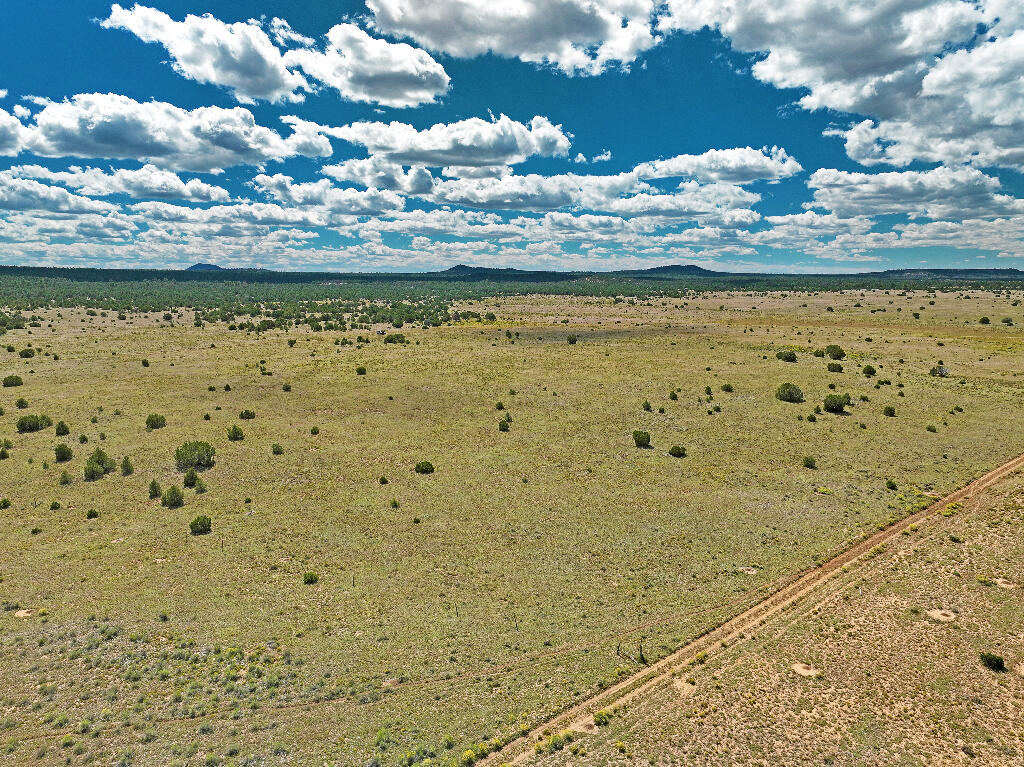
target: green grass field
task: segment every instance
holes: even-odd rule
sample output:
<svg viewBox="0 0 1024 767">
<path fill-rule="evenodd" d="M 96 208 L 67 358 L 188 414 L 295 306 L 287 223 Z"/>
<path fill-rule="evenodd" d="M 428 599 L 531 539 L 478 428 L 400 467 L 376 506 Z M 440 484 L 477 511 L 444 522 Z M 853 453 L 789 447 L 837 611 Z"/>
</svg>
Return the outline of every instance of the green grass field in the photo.
<svg viewBox="0 0 1024 767">
<path fill-rule="evenodd" d="M 0 469 L 0 594 L 0 764 L 467 764 L 525 728 L 638 668 L 760 598 L 773 581 L 813 565 L 850 542 L 1024 451 L 1023 309 L 1018 293 L 857 292 L 838 294 L 707 294 L 700 298 L 642 300 L 529 296 L 470 302 L 462 307 L 497 314 L 497 321 L 401 329 L 409 344 L 385 344 L 373 330 L 238 332 L 216 322 L 197 329 L 187 309 L 170 325 L 160 315 L 90 316 L 82 308 L 40 311 L 40 324 L 0 336 L 0 375 L 21 375 L 24 385 L 0 390 L 0 437 L 13 443 Z M 174 450 L 186 440 L 208 440 L 216 449 L 216 466 L 201 473 L 208 492 L 184 489 L 185 505 L 172 510 L 149 498 L 148 485 L 182 485 Z M 118 463 L 128 455 L 135 473 L 84 481 L 84 462 L 97 446 Z M 16 422 L 29 413 L 68 423 L 71 434 L 17 433 Z M 845 415 L 814 414 L 832 384 L 854 402 Z M 843 372 L 830 373 L 813 351 L 835 342 L 844 348 Z M 773 393 L 785 381 L 802 388 L 804 403 L 780 402 Z M 190 536 L 188 523 L 200 514 L 212 518 L 211 535 Z M 634 429 L 650 432 L 652 449 L 634 447 Z M 56 443 L 72 448 L 71 461 L 55 463 Z M 166 427 L 146 430 L 150 413 L 166 416 Z M 795 364 L 775 358 L 781 348 L 797 351 Z M 432 475 L 413 471 L 420 460 L 434 464 Z M 244 440 L 227 440 L 232 425 L 242 427 Z M 17 354 L 29 344 L 41 350 L 28 360 Z M 928 375 L 941 359 L 950 376 Z M 667 454 L 673 444 L 686 447 L 684 459 Z"/>
</svg>

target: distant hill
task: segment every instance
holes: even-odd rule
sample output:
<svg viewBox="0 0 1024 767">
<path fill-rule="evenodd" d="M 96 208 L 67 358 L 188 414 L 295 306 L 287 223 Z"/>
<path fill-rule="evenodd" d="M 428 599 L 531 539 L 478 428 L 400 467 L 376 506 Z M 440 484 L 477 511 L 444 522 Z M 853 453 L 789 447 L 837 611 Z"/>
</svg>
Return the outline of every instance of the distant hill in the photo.
<svg viewBox="0 0 1024 767">
<path fill-rule="evenodd" d="M 196 263 L 186 269 L 185 271 L 221 271 L 224 269 L 218 265 L 207 263 Z"/>
</svg>

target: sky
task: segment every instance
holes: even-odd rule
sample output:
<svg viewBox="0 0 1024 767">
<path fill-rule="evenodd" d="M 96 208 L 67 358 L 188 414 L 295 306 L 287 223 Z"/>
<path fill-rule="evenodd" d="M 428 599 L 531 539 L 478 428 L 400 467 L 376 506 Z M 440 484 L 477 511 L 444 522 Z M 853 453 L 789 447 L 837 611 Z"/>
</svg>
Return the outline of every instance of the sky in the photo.
<svg viewBox="0 0 1024 767">
<path fill-rule="evenodd" d="M 134 5 L 85 0 L 26 0 L 6 3 L 0 28 L 0 264 L 181 268 L 197 262 L 288 270 L 425 271 L 456 265 L 597 271 L 679 264 L 742 272 L 856 272 L 919 267 L 1024 268 L 1024 3 L 1014 0 L 322 0 L 315 3 L 159 0 Z"/>
</svg>

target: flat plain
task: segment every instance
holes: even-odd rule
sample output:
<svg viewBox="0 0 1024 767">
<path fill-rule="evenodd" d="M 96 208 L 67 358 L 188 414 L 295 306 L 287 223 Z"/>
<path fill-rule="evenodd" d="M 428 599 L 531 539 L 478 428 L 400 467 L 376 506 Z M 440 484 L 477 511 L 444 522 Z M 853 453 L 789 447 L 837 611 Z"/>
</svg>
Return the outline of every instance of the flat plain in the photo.
<svg viewBox="0 0 1024 767">
<path fill-rule="evenodd" d="M 0 547 L 0 764 L 471 764 L 530 727 L 659 658 L 764 597 L 777 584 L 1024 451 L 1021 293 L 1014 291 L 857 291 L 830 293 L 696 293 L 686 298 L 620 299 L 533 295 L 466 302 L 455 308 L 496 315 L 494 321 L 314 332 L 306 326 L 247 333 L 213 321 L 196 328 L 192 310 L 143 314 L 50 307 L 0 339 L 0 371 L 24 382 L 0 391 L 0 438 L 11 442 L 0 468 Z M 849 632 L 838 613 L 825 627 L 816 617 L 756 640 L 763 663 L 735 661 L 735 675 L 712 663 L 698 670 L 710 713 L 694 720 L 686 708 L 655 701 L 656 720 L 615 716 L 607 731 L 623 741 L 546 757 L 614 761 L 641 754 L 659 728 L 720 724 L 717 683 L 730 690 L 729 709 L 768 673 L 781 677 L 804 722 L 832 711 L 785 672 L 793 662 L 813 664 L 825 677 L 799 677 L 825 690 L 843 652 L 782 652 L 796 643 L 819 648 L 822 631 Z M 184 506 L 167 509 L 148 489 L 183 485 L 174 450 L 197 439 L 216 448 L 216 464 L 200 473 L 205 492 L 184 488 Z M 959 600 L 907 598 L 906 610 L 966 609 L 997 597 L 1005 650 L 1016 590 L 983 585 L 965 574 Z M 699 733 L 708 753 L 673 746 L 680 760 L 722 760 L 720 728 Z M 861 716 L 862 744 L 886 764 L 892 744 Z M 891 605 L 889 617 L 917 630 L 959 630 Z M 86 460 L 100 447 L 119 468 L 90 482 L 84 479 Z M 823 754 L 856 728 L 838 720 L 821 741 Z M 979 680 L 981 706 L 1010 706 L 999 690 Z M 931 678 L 925 667 L 913 682 L 963 689 L 956 674 Z M 879 599 L 929 581 L 924 575 L 875 589 Z M 19 434 L 19 417 L 46 414 L 52 426 Z M 820 411 L 829 394 L 851 395 L 842 415 Z M 1009 505 L 1007 526 L 987 528 L 1013 558 Z M 782 402 L 774 395 L 783 382 L 800 387 L 803 402 Z M 963 736 L 964 745 L 997 764 L 999 751 Z M 746 742 L 752 765 L 773 752 L 756 738 Z M 1022 575 L 987 565 L 976 574 L 1024 581 Z M 901 565 L 949 553 L 922 546 Z M 922 749 L 943 725 L 920 722 Z M 210 534 L 190 535 L 196 516 L 210 517 Z M 386 343 L 376 330 L 402 333 L 407 343 Z M 1000 749 L 1021 745 L 993 726 Z M 842 358 L 814 355 L 831 344 L 842 346 Z M 883 718 L 884 700 L 857 698 Z M 72 458 L 57 463 L 55 445 L 68 445 Z M 650 434 L 650 449 L 636 447 L 635 431 Z M 146 428 L 150 414 L 165 416 L 166 426 Z M 980 535 L 968 550 L 989 557 Z"/>
</svg>

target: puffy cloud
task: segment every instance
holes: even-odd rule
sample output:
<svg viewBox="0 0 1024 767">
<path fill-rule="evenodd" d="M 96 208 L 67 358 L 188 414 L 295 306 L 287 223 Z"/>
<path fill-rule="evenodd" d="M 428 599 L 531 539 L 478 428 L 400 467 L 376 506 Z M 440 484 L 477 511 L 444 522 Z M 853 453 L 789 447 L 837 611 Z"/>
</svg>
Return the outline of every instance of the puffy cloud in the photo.
<svg viewBox="0 0 1024 767">
<path fill-rule="evenodd" d="M 333 213 L 349 215 L 377 215 L 400 210 L 404 207 L 404 198 L 391 191 L 375 189 L 361 190 L 337 188 L 325 179 L 315 182 L 295 183 L 291 177 L 281 174 L 270 176 L 261 173 L 253 179 L 253 184 L 256 189 L 288 205 L 301 206 L 321 206 Z"/>
<path fill-rule="evenodd" d="M 999 193 L 1000 181 L 971 167 L 939 167 L 932 170 L 877 173 L 857 173 L 821 168 L 811 175 L 807 185 L 814 191 L 814 201 L 804 206 L 829 209 L 841 217 L 905 214 L 912 218 L 923 217 L 941 219 L 989 218 L 999 216 L 1024 213 L 1024 199 L 1018 199 Z"/>
<path fill-rule="evenodd" d="M 830 109 L 874 117 L 837 133 L 845 137 L 849 155 L 860 162 L 905 165 L 915 160 L 1024 167 L 1024 11 L 1015 0 L 981 0 L 975 3 L 958 0 L 735 0 L 725 3 L 712 0 L 667 0 L 667 13 L 659 20 L 661 30 L 714 28 L 730 39 L 734 48 L 763 55 L 752 67 L 753 76 L 779 87 L 808 89 L 798 103 L 806 109 Z"/>
<path fill-rule="evenodd" d="M 553 125 L 546 117 L 536 116 L 527 125 L 502 115 L 493 121 L 472 118 L 449 124 L 439 123 L 421 131 L 406 123 L 361 122 L 335 128 L 321 128 L 327 134 L 365 147 L 369 154 L 405 165 L 483 167 L 519 163 L 531 156 L 566 156 L 571 141 L 559 125 Z"/>
<path fill-rule="evenodd" d="M 66 213 L 98 213 L 113 212 L 115 207 L 107 203 L 71 193 L 64 189 L 47 185 L 31 179 L 18 178 L 8 171 L 0 172 L 0 210 L 31 211 L 42 211 Z"/>
<path fill-rule="evenodd" d="M 345 23 L 334 26 L 327 34 L 328 44 L 322 52 L 307 47 L 288 51 L 284 57 L 289 66 L 300 67 L 310 77 L 336 90 L 344 97 L 352 101 L 371 102 L 393 107 L 411 107 L 434 101 L 449 89 L 450 79 L 443 67 L 426 52 L 404 43 L 393 43 L 372 37 L 354 24 Z"/>
<path fill-rule="evenodd" d="M 187 110 L 165 102 L 138 102 L 123 95 L 94 93 L 76 95 L 65 101 L 47 103 L 29 127 L 26 148 L 39 155 L 50 157 L 68 156 L 141 160 L 174 169 L 210 172 L 238 164 L 262 165 L 296 156 L 329 156 L 332 151 L 329 141 L 310 123 L 293 118 L 281 118 L 292 125 L 293 133 L 286 138 L 268 128 L 257 125 L 251 112 L 244 108 L 203 107 Z"/>
<path fill-rule="evenodd" d="M 184 181 L 174 173 L 148 164 L 137 170 L 117 169 L 109 173 L 97 168 L 82 168 L 73 166 L 67 171 L 55 171 L 36 165 L 19 166 L 11 169 L 12 174 L 20 177 L 42 179 L 75 189 L 86 195 L 95 196 L 106 196 L 122 194 L 137 198 L 179 199 L 202 202 L 227 201 L 231 195 L 223 188 L 205 183 L 195 178 Z"/>
<path fill-rule="evenodd" d="M 188 15 L 179 23 L 162 11 L 136 4 L 129 10 L 114 3 L 109 17 L 101 24 L 107 28 L 121 29 L 132 33 L 145 42 L 162 44 L 172 59 L 174 69 L 185 78 L 230 88 L 239 101 L 250 103 L 257 99 L 272 101 L 298 101 L 302 99 L 301 91 L 309 87 L 301 75 L 288 69 L 280 51 L 259 24 L 254 22 L 225 23 L 208 14 L 203 16 Z"/>
<path fill-rule="evenodd" d="M 655 161 L 638 166 L 637 171 L 642 178 L 688 177 L 705 181 L 745 184 L 760 180 L 776 181 L 802 171 L 802 166 L 783 149 L 774 146 L 769 150 L 765 149 L 757 150 L 750 148 L 711 149 L 699 155 L 681 155 L 668 159 Z"/>
<path fill-rule="evenodd" d="M 352 159 L 336 165 L 328 165 L 321 168 L 321 173 L 339 181 L 354 183 L 364 187 L 397 191 L 407 194 L 420 195 L 427 194 L 432 188 L 433 178 L 430 172 L 421 166 L 415 166 L 406 171 L 401 164 L 394 163 L 379 157 L 372 157 L 364 159 Z"/>
<path fill-rule="evenodd" d="M 518 0 L 512 3 L 489 0 L 367 0 L 374 26 L 383 33 L 411 38 L 426 48 L 459 57 L 472 57 L 489 52 L 502 56 L 555 67 L 568 74 L 597 75 L 613 64 L 628 65 L 642 52 L 659 42 L 650 29 L 655 6 L 654 0 Z"/>
<path fill-rule="evenodd" d="M 25 137 L 26 131 L 19 119 L 4 110 L 0 109 L 0 156 L 9 156 L 16 155 L 21 151 Z"/>
<path fill-rule="evenodd" d="M 143 41 L 162 44 L 171 57 L 174 69 L 185 78 L 228 88 L 244 104 L 260 99 L 274 102 L 303 100 L 306 92 L 316 89 L 306 77 L 337 90 L 346 99 L 398 107 L 414 106 L 432 101 L 447 91 L 450 80 L 443 67 L 426 52 L 408 45 L 372 37 L 352 23 L 336 24 L 327 34 L 327 43 L 323 51 L 313 48 L 315 41 L 294 31 L 285 20 L 276 17 L 269 22 L 270 35 L 258 21 L 226 23 L 208 14 L 202 16 L 188 15 L 180 22 L 161 11 L 136 4 L 129 10 L 115 4 L 102 26 L 130 31 Z"/>
</svg>

